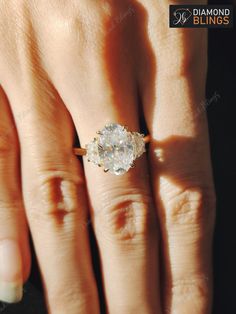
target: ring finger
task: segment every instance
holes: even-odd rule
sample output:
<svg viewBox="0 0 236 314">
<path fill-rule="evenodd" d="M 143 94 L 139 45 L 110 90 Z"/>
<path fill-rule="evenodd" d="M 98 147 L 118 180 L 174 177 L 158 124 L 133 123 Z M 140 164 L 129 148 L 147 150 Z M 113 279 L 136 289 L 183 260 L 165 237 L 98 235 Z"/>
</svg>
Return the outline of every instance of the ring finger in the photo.
<svg viewBox="0 0 236 314">
<path fill-rule="evenodd" d="M 122 176 L 116 176 L 110 173 L 105 173 L 93 164 L 85 162 L 85 171 L 94 229 L 99 248 L 107 305 L 109 313 L 158 313 L 160 305 L 158 295 L 158 264 L 157 223 L 149 185 L 146 160 L 144 156 L 137 161 L 135 167 Z M 54 72 L 53 80 L 72 116 L 78 132 L 82 146 L 91 141 L 98 130 L 108 123 L 115 122 L 125 125 L 132 131 L 139 131 L 139 124 L 134 69 L 127 55 L 120 55 L 118 50 L 126 44 L 120 40 L 125 37 L 117 30 L 112 31 L 117 40 L 114 48 L 111 37 L 109 41 L 110 45 L 109 54 L 104 56 L 99 49 L 86 51 L 86 59 L 93 60 L 93 64 L 86 63 L 86 71 L 82 70 L 80 59 L 72 58 L 62 67 L 63 75 L 58 67 Z M 53 60 L 49 60 L 50 68 L 54 70 Z M 66 82 L 59 80 L 63 76 L 69 78 Z M 96 38 L 97 43 L 105 40 Z M 96 68 L 96 75 L 93 73 Z"/>
</svg>

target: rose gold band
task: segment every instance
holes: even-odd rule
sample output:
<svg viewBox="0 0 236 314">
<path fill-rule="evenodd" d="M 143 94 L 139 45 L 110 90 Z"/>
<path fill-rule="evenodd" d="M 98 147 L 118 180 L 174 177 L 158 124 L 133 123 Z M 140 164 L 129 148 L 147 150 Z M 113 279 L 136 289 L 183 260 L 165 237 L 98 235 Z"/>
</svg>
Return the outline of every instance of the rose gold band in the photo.
<svg viewBox="0 0 236 314">
<path fill-rule="evenodd" d="M 75 155 L 79 156 L 83 156 L 86 155 L 87 151 L 85 148 L 74 148 L 73 150 Z"/>
<path fill-rule="evenodd" d="M 87 152 L 85 148 L 74 148 L 73 150 L 75 155 L 79 156 L 83 156 L 86 155 Z M 148 135 L 143 138 L 145 139 L 143 139 L 145 143 L 149 143 L 150 141 L 150 135 Z"/>
</svg>

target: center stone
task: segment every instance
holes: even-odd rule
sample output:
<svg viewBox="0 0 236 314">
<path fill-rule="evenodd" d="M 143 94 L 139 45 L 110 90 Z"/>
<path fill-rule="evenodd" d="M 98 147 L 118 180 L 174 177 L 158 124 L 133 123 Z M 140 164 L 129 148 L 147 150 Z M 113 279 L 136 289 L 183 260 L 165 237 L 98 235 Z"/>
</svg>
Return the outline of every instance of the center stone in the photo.
<svg viewBox="0 0 236 314">
<path fill-rule="evenodd" d="M 121 175 L 128 171 L 131 167 L 135 159 L 141 155 L 145 150 L 145 146 L 143 138 L 140 134 L 136 133 L 132 133 L 128 131 L 122 126 L 118 124 L 113 123 L 105 126 L 99 133 L 99 137 L 94 139 L 94 141 L 87 145 L 87 151 L 88 159 L 98 165 L 103 166 L 105 170 L 117 175 Z"/>
<path fill-rule="evenodd" d="M 134 160 L 134 150 L 132 138 L 131 134 L 125 130 L 125 128 L 120 125 L 116 124 L 110 124 L 105 127 L 102 131 L 98 139 L 98 152 L 99 156 L 102 161 L 104 168 L 112 173 L 119 175 L 124 173 L 128 171 L 132 164 Z"/>
</svg>

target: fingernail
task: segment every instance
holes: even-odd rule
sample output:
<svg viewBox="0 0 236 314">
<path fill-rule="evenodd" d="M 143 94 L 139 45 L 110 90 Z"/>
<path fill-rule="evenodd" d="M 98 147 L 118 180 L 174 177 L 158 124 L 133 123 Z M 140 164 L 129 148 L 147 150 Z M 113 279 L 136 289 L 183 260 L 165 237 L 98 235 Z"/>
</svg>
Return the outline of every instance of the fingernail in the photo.
<svg viewBox="0 0 236 314">
<path fill-rule="evenodd" d="M 22 298 L 23 292 L 22 263 L 21 252 L 18 244 L 15 240 L 7 240 L 0 241 L 0 300 L 4 302 L 13 303 L 19 302 Z"/>
</svg>

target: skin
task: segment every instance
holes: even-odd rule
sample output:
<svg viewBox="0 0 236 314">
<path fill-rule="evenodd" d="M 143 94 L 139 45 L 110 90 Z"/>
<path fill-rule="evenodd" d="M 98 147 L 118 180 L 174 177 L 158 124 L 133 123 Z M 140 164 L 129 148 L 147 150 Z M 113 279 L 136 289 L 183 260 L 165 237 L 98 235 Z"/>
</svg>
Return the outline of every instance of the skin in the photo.
<svg viewBox="0 0 236 314">
<path fill-rule="evenodd" d="M 90 219 L 94 229 L 101 261 L 101 270 L 108 314 L 126 313 L 157 314 L 161 313 L 190 314 L 206 314 L 211 312 L 211 250 L 214 221 L 215 199 L 210 160 L 206 115 L 201 105 L 205 98 L 205 86 L 207 63 L 207 35 L 205 29 L 169 29 L 168 22 L 169 1 L 148 0 L 98 1 L 36 0 L 6 1 L 0 0 L 0 7 L 0 243 L 9 239 L 19 245 L 22 263 L 22 273 L 16 278 L 26 281 L 30 271 L 30 253 L 28 243 L 28 227 L 32 235 L 42 277 L 49 314 L 92 314 L 100 313 L 98 294 L 92 265 L 87 226 Z M 82 146 L 91 141 L 98 130 L 103 128 L 106 123 L 115 122 L 128 126 L 129 130 L 140 131 L 140 119 L 145 119 L 148 130 L 152 137 L 149 152 L 136 161 L 135 167 L 126 174 L 118 177 L 105 172 L 84 160 L 84 168 L 73 153 L 74 137 L 78 135 Z"/>
</svg>

